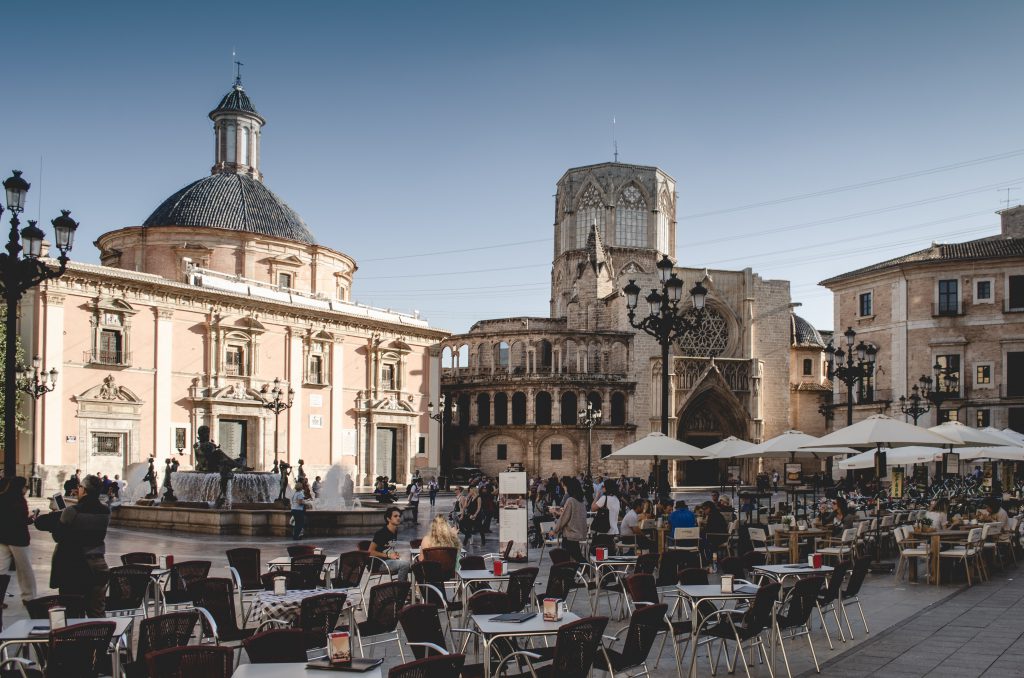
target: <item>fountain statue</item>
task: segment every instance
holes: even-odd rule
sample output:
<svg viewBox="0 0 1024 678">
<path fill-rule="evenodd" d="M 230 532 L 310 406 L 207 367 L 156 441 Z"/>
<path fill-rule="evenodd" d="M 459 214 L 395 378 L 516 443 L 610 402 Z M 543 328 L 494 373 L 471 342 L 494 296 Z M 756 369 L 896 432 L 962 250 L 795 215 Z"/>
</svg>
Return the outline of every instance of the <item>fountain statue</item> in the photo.
<svg viewBox="0 0 1024 678">
<path fill-rule="evenodd" d="M 210 430 L 208 426 L 203 425 L 198 428 L 197 435 L 199 440 L 194 444 L 195 456 L 195 470 L 199 472 L 221 472 L 226 467 L 230 469 L 249 470 L 244 464 L 241 458 L 233 459 L 226 455 L 217 444 L 210 439 Z"/>
<path fill-rule="evenodd" d="M 150 486 L 150 492 L 146 495 L 145 499 L 154 499 L 158 497 L 157 484 L 157 477 L 155 467 L 155 458 L 150 456 L 148 472 L 143 479 L 144 481 L 148 481 Z"/>
<path fill-rule="evenodd" d="M 172 474 L 176 472 L 179 466 L 177 459 L 167 459 L 164 477 L 163 488 L 164 486 L 163 502 L 176 502 L 177 498 L 174 494 L 172 486 Z"/>
<path fill-rule="evenodd" d="M 291 467 L 286 461 L 280 460 L 277 465 L 280 473 L 280 492 L 276 502 L 289 506 L 290 502 L 286 499 L 285 494 L 289 484 L 288 480 Z"/>
<path fill-rule="evenodd" d="M 303 459 L 299 459 L 298 462 L 297 480 L 300 482 L 304 482 L 307 480 L 305 472 L 303 467 L 304 463 Z"/>
</svg>

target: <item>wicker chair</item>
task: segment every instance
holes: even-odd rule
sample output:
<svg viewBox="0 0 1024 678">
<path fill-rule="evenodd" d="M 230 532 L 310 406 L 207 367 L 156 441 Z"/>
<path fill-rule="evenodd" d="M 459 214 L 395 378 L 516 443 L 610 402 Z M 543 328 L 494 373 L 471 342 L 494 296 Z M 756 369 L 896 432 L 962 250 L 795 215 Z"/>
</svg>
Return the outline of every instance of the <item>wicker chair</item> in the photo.
<svg viewBox="0 0 1024 678">
<path fill-rule="evenodd" d="M 525 567 L 509 572 L 509 579 L 505 591 L 510 600 L 510 612 L 520 612 L 535 602 L 535 593 L 534 586 L 540 569 L 536 567 Z"/>
<path fill-rule="evenodd" d="M 71 594 L 63 595 L 48 595 L 25 601 L 24 603 L 30 619 L 48 619 L 48 609 L 55 606 L 61 606 L 66 608 L 66 618 L 82 618 L 86 617 L 85 608 L 85 599 L 83 595 Z"/>
<path fill-rule="evenodd" d="M 131 552 L 121 555 L 121 559 L 122 565 L 130 565 L 134 564 L 155 566 L 159 563 L 156 554 L 148 552 Z"/>
<path fill-rule="evenodd" d="M 260 579 L 261 571 L 261 551 L 257 548 L 242 547 L 227 550 L 226 554 L 229 566 L 235 569 L 239 576 L 241 590 L 246 591 L 262 590 L 262 584 Z"/>
<path fill-rule="evenodd" d="M 668 609 L 666 604 L 652 604 L 638 608 L 631 616 L 629 625 L 610 637 L 605 636 L 611 643 L 605 648 L 603 653 L 608 672 L 613 675 L 624 672 L 628 674 L 630 670 L 642 667 L 645 674 L 649 676 L 650 672 L 646 664 L 648 657 L 658 635 L 666 630 L 665 622 Z M 623 632 L 627 632 L 621 649 L 617 650 L 611 646 Z M 594 668 L 603 670 L 604 668 L 599 661 Z"/>
<path fill-rule="evenodd" d="M 195 585 L 208 577 L 211 566 L 211 561 L 184 561 L 174 563 L 170 570 L 170 577 L 168 589 L 162 593 L 164 606 L 171 605 L 189 605 L 193 602 Z"/>
<path fill-rule="evenodd" d="M 301 582 L 299 588 L 308 589 L 315 589 L 322 586 L 325 578 L 324 565 L 326 560 L 326 556 L 322 554 L 320 555 L 305 555 L 292 557 L 290 569 L 293 572 L 300 578 Z"/>
<path fill-rule="evenodd" d="M 145 658 L 151 678 L 181 678 L 185 676 L 201 676 L 205 678 L 230 678 L 234 667 L 234 653 L 232 648 L 206 645 L 169 648 L 148 653 Z"/>
<path fill-rule="evenodd" d="M 143 565 L 132 564 L 109 568 L 109 585 L 106 600 L 106 612 L 108 616 L 135 616 L 141 608 L 143 615 L 147 615 L 147 599 L 152 585 L 151 568 Z"/>
<path fill-rule="evenodd" d="M 271 663 L 297 663 L 307 661 L 307 635 L 302 629 L 286 628 L 278 628 L 265 631 L 243 639 L 242 644 L 250 663 L 256 664 Z"/>
<path fill-rule="evenodd" d="M 552 563 L 553 564 L 566 563 L 572 560 L 568 550 L 558 547 L 550 549 L 549 553 L 549 557 Z"/>
<path fill-rule="evenodd" d="M 388 673 L 388 678 L 434 678 L 465 675 L 462 670 L 466 656 L 459 654 L 444 654 L 416 660 L 391 668 Z"/>
<path fill-rule="evenodd" d="M 332 579 L 332 586 L 335 588 L 359 588 L 368 563 L 368 557 L 366 551 L 352 551 L 340 554 L 338 564 L 338 576 Z"/>
<path fill-rule="evenodd" d="M 399 622 L 405 635 L 408 644 L 411 648 L 415 659 L 421 659 L 428 656 L 433 652 L 442 654 L 449 651 L 444 632 L 441 626 L 439 613 L 437 608 L 428 604 L 415 604 L 406 606 L 399 612 Z M 481 678 L 485 675 L 483 663 L 462 666 L 461 678 Z M 466 633 L 475 633 L 469 630 L 454 629 Z"/>
<path fill-rule="evenodd" d="M 865 633 L 869 633 L 868 623 L 859 597 L 859 593 L 862 587 L 869 569 L 873 557 L 869 555 L 858 558 L 854 561 L 852 570 L 845 589 L 840 592 L 839 605 L 846 623 L 851 639 L 854 637 L 852 626 L 845 607 L 856 604 L 860 613 L 864 627 Z"/>
<path fill-rule="evenodd" d="M 20 657 L 4 661 L 18 664 L 18 674 L 30 676 L 75 676 L 75 678 L 93 678 L 109 673 L 109 659 L 108 652 L 116 625 L 114 621 L 97 621 L 78 624 L 50 631 L 48 641 L 45 647 L 46 667 L 45 674 L 36 664 Z"/>
<path fill-rule="evenodd" d="M 142 620 L 139 626 L 138 637 L 138 648 L 135 654 L 136 659 L 123 667 L 128 678 L 145 678 L 149 675 L 145 657 L 148 653 L 169 648 L 188 645 L 201 616 L 197 610 L 185 610 L 150 617 Z"/>
<path fill-rule="evenodd" d="M 302 588 L 303 579 L 298 573 L 290 571 L 277 571 L 273 572 L 264 573 L 260 575 L 263 591 L 274 591 L 274 580 L 279 577 L 284 577 L 286 590 L 297 590 Z"/>
<path fill-rule="evenodd" d="M 316 546 L 305 544 L 293 545 L 287 547 L 287 553 L 290 558 L 293 558 L 303 556 L 310 556 L 315 554 Z"/>
<path fill-rule="evenodd" d="M 356 624 L 356 635 L 361 655 L 366 656 L 364 647 L 388 643 L 392 641 L 397 642 L 403 662 L 405 658 L 400 635 L 398 631 L 398 614 L 409 598 L 411 584 L 407 581 L 397 581 L 376 585 L 370 589 L 366 607 L 367 620 Z M 364 642 L 365 637 L 386 636 L 383 640 Z"/>
<path fill-rule="evenodd" d="M 233 580 L 225 578 L 210 578 L 197 583 L 194 588 L 194 604 L 203 616 L 205 630 L 210 632 L 216 643 L 237 643 L 254 633 L 255 629 L 244 629 L 239 626 L 235 613 L 235 593 Z"/>
<path fill-rule="evenodd" d="M 586 678 L 590 672 L 601 646 L 602 635 L 608 623 L 608 617 L 588 617 L 562 626 L 558 632 L 553 650 L 551 663 L 541 667 L 535 667 L 532 663 L 543 657 L 535 652 L 527 650 L 520 650 L 504 657 L 497 673 L 501 676 L 504 665 L 511 660 L 526 660 L 529 671 L 527 675 L 545 678 L 557 676 L 559 678 Z"/>
</svg>

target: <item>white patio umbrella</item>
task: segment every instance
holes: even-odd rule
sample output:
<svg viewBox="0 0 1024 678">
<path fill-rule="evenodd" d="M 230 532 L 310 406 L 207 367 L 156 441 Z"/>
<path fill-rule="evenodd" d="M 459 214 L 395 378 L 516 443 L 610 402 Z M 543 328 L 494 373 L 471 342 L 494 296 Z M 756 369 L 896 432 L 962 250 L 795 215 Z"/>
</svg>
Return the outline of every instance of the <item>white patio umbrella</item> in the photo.
<svg viewBox="0 0 1024 678">
<path fill-rule="evenodd" d="M 886 447 L 922 446 L 945 447 L 952 445 L 957 446 L 961 444 L 935 432 L 906 423 L 878 413 L 854 424 L 840 429 L 800 448 L 808 451 L 844 446 L 857 449 L 868 449 Z"/>
<path fill-rule="evenodd" d="M 703 451 L 709 459 L 725 459 L 734 457 L 754 446 L 754 443 L 747 441 L 741 440 L 733 436 L 730 436 L 703 449 Z"/>
<path fill-rule="evenodd" d="M 970 427 L 958 421 L 951 421 L 931 427 L 928 430 L 947 438 L 959 446 L 1009 446 L 1013 444 L 1003 435 L 991 433 L 984 430 Z"/>
<path fill-rule="evenodd" d="M 826 446 L 815 449 L 807 449 L 806 446 L 819 442 L 818 438 L 797 430 L 788 430 L 780 434 L 733 456 L 738 457 L 757 457 L 765 455 L 789 453 L 792 459 L 797 453 L 819 457 L 841 454 L 855 454 L 856 451 L 847 446 Z"/>
<path fill-rule="evenodd" d="M 970 447 L 957 450 L 962 460 L 968 460 L 985 459 L 1005 461 L 1024 461 L 1024 446 L 983 446 L 981 447 Z"/>
<path fill-rule="evenodd" d="M 702 459 L 708 456 L 704 450 L 679 440 L 667 436 L 659 432 L 653 432 L 641 439 L 610 454 L 607 458 L 626 459 Z"/>
<path fill-rule="evenodd" d="M 895 449 L 885 449 L 887 466 L 898 466 L 923 463 L 929 463 L 941 460 L 944 449 L 935 447 L 908 446 Z M 869 450 L 835 463 L 837 467 L 842 470 L 873 468 L 875 461 L 875 450 Z"/>
<path fill-rule="evenodd" d="M 1020 444 L 1024 444 L 1024 434 L 1021 433 L 1009 428 L 1002 429 L 1002 434 L 1012 440 L 1018 441 Z"/>
</svg>

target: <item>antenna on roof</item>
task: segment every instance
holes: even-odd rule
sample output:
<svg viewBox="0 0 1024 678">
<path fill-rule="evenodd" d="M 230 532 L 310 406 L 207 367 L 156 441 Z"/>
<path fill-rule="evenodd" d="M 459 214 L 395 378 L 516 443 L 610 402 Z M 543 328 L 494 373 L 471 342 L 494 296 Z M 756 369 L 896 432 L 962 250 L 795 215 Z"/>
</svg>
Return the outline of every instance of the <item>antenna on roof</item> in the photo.
<svg viewBox="0 0 1024 678">
<path fill-rule="evenodd" d="M 1006 190 L 1005 209 L 1009 209 L 1011 201 L 1011 191 L 1015 192 L 1020 188 L 1016 186 L 1009 186 L 1005 188 L 996 189 L 1000 191 Z"/>
<path fill-rule="evenodd" d="M 616 119 L 614 116 L 611 122 L 612 128 L 612 136 L 614 157 L 614 161 L 618 163 L 618 155 L 616 133 Z"/>
</svg>

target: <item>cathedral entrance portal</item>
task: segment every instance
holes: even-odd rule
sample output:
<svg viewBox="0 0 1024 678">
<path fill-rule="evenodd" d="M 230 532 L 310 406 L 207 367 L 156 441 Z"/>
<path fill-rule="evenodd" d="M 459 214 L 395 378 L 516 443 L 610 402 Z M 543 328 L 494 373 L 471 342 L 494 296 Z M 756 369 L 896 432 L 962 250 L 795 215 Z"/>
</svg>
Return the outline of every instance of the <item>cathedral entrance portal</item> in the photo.
<svg viewBox="0 0 1024 678">
<path fill-rule="evenodd" d="M 729 436 L 746 437 L 746 414 L 732 394 L 722 394 L 714 386 L 692 397 L 679 417 L 678 439 L 702 449 Z M 677 463 L 676 468 L 675 484 L 692 486 L 707 485 L 718 485 L 725 462 L 699 460 Z"/>
</svg>

